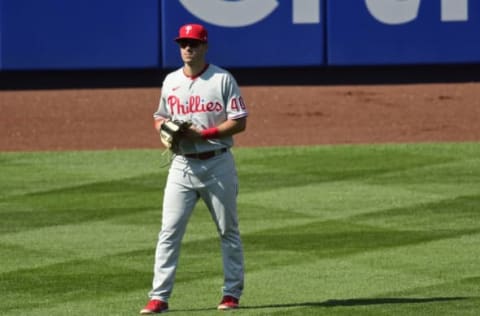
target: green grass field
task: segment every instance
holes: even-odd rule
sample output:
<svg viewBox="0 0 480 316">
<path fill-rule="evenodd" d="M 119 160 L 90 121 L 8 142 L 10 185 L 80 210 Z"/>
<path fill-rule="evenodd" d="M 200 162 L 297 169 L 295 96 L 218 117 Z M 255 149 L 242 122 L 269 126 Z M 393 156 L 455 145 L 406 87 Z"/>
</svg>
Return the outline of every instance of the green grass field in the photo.
<svg viewBox="0 0 480 316">
<path fill-rule="evenodd" d="M 235 152 L 241 184 L 239 214 L 246 261 L 246 288 L 241 303 L 243 308 L 230 313 L 238 315 L 480 315 L 480 143 L 453 144 L 368 145 L 279 148 L 236 148 Z M 162 193 L 166 175 L 160 150 L 131 150 L 36 153 L 0 153 L 0 315 L 136 315 L 146 302 L 151 283 L 154 249 L 160 225 Z M 222 315 L 215 309 L 221 297 L 222 274 L 219 245 L 215 229 L 205 206 L 199 202 L 184 240 L 174 293 L 170 301 L 171 315 Z"/>
</svg>

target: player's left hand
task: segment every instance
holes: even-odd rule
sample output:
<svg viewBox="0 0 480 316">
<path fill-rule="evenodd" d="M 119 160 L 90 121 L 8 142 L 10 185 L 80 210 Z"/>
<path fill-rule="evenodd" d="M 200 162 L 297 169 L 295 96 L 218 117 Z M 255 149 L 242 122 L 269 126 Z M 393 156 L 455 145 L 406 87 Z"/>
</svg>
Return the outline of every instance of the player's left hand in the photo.
<svg viewBox="0 0 480 316">
<path fill-rule="evenodd" d="M 178 143 L 181 138 L 185 137 L 185 133 L 190 130 L 191 122 L 179 121 L 175 121 L 167 120 L 162 123 L 160 127 L 160 139 L 163 144 L 166 148 L 170 149 L 175 152 L 177 149 Z"/>
</svg>

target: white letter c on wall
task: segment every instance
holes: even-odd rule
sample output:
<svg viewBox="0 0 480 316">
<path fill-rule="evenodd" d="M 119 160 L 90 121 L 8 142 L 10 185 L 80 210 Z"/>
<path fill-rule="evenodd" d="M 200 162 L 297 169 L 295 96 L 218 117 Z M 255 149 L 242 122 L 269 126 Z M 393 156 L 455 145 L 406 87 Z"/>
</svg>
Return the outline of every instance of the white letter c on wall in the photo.
<svg viewBox="0 0 480 316">
<path fill-rule="evenodd" d="M 278 7 L 278 0 L 240 0 L 236 1 L 214 0 L 179 0 L 182 5 L 192 14 L 203 21 L 219 26 L 226 27 L 242 27 L 257 23 L 265 18 L 273 12 Z"/>
<path fill-rule="evenodd" d="M 365 0 L 367 8 L 372 16 L 379 21 L 385 24 L 395 25 L 400 24 L 404 24 L 412 21 L 416 19 L 418 15 L 419 8 L 421 0 Z"/>
</svg>

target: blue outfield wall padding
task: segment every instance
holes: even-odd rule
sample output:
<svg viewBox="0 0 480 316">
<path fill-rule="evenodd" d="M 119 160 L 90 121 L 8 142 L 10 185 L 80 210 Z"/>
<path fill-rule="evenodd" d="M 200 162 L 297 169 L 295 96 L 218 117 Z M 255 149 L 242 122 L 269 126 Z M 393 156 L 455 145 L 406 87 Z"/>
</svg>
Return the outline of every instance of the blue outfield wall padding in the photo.
<svg viewBox="0 0 480 316">
<path fill-rule="evenodd" d="M 208 28 L 210 37 L 208 60 L 221 66 L 234 68 L 318 66 L 332 66 L 430 64 L 480 63 L 480 0 L 245 0 L 241 1 L 219 0 L 140 0 L 0 0 L 0 70 L 48 70 L 174 68 L 182 64 L 177 46 L 173 41 L 180 26 L 186 23 L 202 23 Z"/>
<path fill-rule="evenodd" d="M 327 57 L 329 65 L 387 65 L 420 64 L 470 63 L 480 63 L 480 1 L 476 0 L 357 0 L 327 0 Z"/>
<path fill-rule="evenodd" d="M 187 23 L 200 23 L 207 27 L 210 39 L 208 57 L 211 62 L 224 67 L 250 67 L 301 66 L 320 66 L 325 64 L 324 47 L 324 0 L 251 0 L 237 1 L 199 0 L 180 0 L 178 1 L 162 1 L 162 56 L 163 66 L 167 68 L 173 68 L 181 65 L 178 48 L 173 41 L 176 36 L 180 26 Z"/>
<path fill-rule="evenodd" d="M 149 68 L 159 68 L 160 39 L 159 4 L 158 0 L 145 0 L 139 1 L 117 0 L 2 0 L 2 5 L 0 27 L 2 31 L 1 46 L 1 64 L 5 70 L 48 70 Z"/>
</svg>

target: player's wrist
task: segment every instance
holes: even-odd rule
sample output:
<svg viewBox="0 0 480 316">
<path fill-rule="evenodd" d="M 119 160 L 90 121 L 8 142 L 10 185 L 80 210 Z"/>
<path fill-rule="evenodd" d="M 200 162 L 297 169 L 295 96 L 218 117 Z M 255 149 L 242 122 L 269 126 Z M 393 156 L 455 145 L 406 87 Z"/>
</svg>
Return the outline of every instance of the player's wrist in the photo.
<svg viewBox="0 0 480 316">
<path fill-rule="evenodd" d="M 207 139 L 216 138 L 219 136 L 219 130 L 217 127 L 213 127 L 201 131 L 201 136 L 203 139 Z"/>
</svg>

